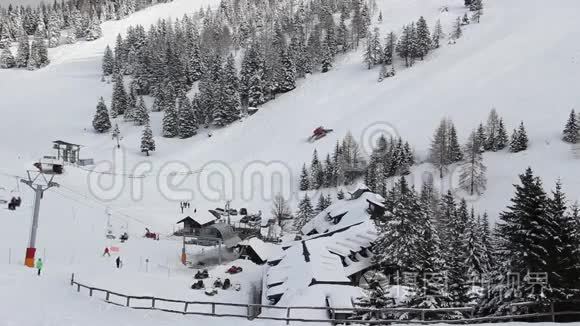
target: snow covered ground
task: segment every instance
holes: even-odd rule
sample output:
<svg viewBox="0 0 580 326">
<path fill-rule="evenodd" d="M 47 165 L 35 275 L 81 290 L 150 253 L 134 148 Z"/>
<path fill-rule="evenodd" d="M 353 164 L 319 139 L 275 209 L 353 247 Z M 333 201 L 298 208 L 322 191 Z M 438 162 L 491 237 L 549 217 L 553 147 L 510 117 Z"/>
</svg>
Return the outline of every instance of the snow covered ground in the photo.
<svg viewBox="0 0 580 326">
<path fill-rule="evenodd" d="M 378 131 L 404 136 L 424 158 L 433 131 L 441 117 L 454 119 L 462 141 L 479 122 L 485 120 L 491 107 L 496 107 L 510 130 L 524 119 L 530 139 L 530 150 L 519 154 L 493 153 L 485 155 L 489 181 L 487 193 L 472 202 L 480 210 L 487 210 L 493 220 L 508 202 L 518 175 L 530 164 L 549 187 L 560 177 L 571 201 L 580 198 L 580 175 L 576 172 L 578 162 L 570 147 L 560 142 L 560 132 L 571 108 L 579 108 L 580 59 L 580 24 L 576 16 L 580 4 L 573 0 L 562 0 L 554 3 L 537 0 L 488 0 L 481 24 L 470 24 L 456 45 L 447 45 L 410 69 L 399 69 L 396 77 L 377 84 L 378 70 L 366 71 L 360 53 L 352 53 L 340 58 L 333 71 L 308 77 L 293 91 L 263 106 L 256 115 L 206 137 L 204 132 L 190 140 L 162 139 L 159 129 L 154 130 L 158 149 L 148 161 L 153 165 L 145 178 L 128 178 L 126 174 L 144 174 L 135 170 L 145 159 L 138 151 L 141 129 L 120 123 L 123 135 L 122 163 L 114 167 L 121 175 L 114 180 L 123 187 L 94 197 L 95 181 L 108 182 L 112 179 L 104 174 L 100 180 L 89 179 L 87 171 L 67 166 L 66 175 L 56 177 L 61 187 L 47 192 L 42 202 L 38 241 L 39 255 L 47 260 L 45 274 L 40 278 L 21 267 L 31 219 L 32 192 L 20 185 L 24 205 L 15 212 L 0 209 L 0 306 L 10 314 L 1 316 L 0 325 L 98 325 L 120 321 L 124 325 L 154 325 L 192 323 L 190 317 L 129 310 L 111 306 L 75 293 L 67 284 L 70 273 L 76 272 L 83 282 L 96 286 L 174 297 L 188 296 L 192 271 L 178 265 L 180 242 L 164 238 L 158 242 L 140 239 L 146 226 L 165 235 L 172 231 L 177 220 L 180 197 L 171 188 L 171 171 L 188 172 L 182 187 L 193 191 L 192 206 L 200 211 L 223 206 L 225 199 L 232 199 L 232 206 L 269 213 L 270 200 L 280 183 L 268 177 L 264 186 L 253 184 L 253 172 L 284 172 L 295 182 L 303 162 L 310 160 L 314 147 L 324 154 L 350 130 L 367 148 Z M 138 12 L 127 19 L 103 24 L 104 38 L 93 42 L 83 42 L 50 50 L 51 65 L 38 71 L 0 70 L 0 186 L 18 192 L 16 176 L 23 176 L 33 161 L 51 153 L 51 141 L 61 139 L 85 145 L 80 155 L 104 162 L 113 160 L 114 146 L 109 135 L 94 135 L 90 124 L 99 96 L 110 99 L 111 85 L 99 81 L 102 50 L 131 24 L 151 24 L 161 17 L 179 17 L 204 5 L 215 5 L 215 0 L 177 0 Z M 448 32 L 451 21 L 463 12 L 462 0 L 377 0 L 385 18 L 380 30 L 399 30 L 402 25 L 425 15 L 431 27 L 439 17 Z M 121 252 L 126 267 L 121 271 L 115 270 L 111 259 L 101 257 L 103 248 L 111 243 L 104 238 L 108 206 L 115 232 L 128 229 L 131 239 Z M 320 123 L 336 131 L 313 145 L 304 140 Z M 214 189 L 216 171 L 225 176 L 229 191 L 226 195 Z M 428 164 L 414 168 L 412 178 L 419 181 Z M 296 183 L 282 185 L 289 194 L 297 189 Z M 150 258 L 152 269 L 145 273 L 143 260 Z M 161 116 L 154 113 L 152 125 L 158 128 Z M 211 324 L 219 321 L 196 317 L 195 321 Z M 142 187 L 142 198 L 134 201 L 131 194 L 138 193 Z M 441 13 L 439 7 L 449 5 L 449 13 Z M 169 166 L 169 162 L 187 164 Z"/>
</svg>

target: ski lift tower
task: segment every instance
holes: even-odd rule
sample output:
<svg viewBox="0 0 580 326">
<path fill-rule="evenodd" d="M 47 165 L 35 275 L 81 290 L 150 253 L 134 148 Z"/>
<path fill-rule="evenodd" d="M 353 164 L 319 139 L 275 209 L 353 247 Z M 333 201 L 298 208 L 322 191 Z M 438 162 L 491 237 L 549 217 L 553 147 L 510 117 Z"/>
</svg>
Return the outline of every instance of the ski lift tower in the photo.
<svg viewBox="0 0 580 326">
<path fill-rule="evenodd" d="M 59 183 L 53 182 L 54 176 L 53 174 L 50 179 L 46 179 L 46 176 L 40 172 L 33 178 L 30 173 L 31 172 L 27 170 L 28 180 L 23 179 L 19 180 L 30 187 L 35 193 L 35 197 L 33 214 L 29 242 L 26 252 L 25 261 L 25 265 L 34 269 L 36 248 L 36 239 L 38 224 L 40 204 L 44 192 L 53 187 L 59 187 Z M 39 183 L 38 180 L 41 175 L 45 183 Z"/>
</svg>

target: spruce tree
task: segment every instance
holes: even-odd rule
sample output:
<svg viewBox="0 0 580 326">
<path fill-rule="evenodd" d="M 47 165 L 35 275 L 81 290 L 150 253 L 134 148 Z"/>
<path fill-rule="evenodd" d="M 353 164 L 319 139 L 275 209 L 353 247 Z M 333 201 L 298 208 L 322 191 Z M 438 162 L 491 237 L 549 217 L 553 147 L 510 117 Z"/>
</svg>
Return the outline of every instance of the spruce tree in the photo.
<svg viewBox="0 0 580 326">
<path fill-rule="evenodd" d="M 12 68 L 16 66 L 16 61 L 9 48 L 2 48 L 4 49 L 0 49 L 0 69 L 8 69 Z"/>
<path fill-rule="evenodd" d="M 102 68 L 103 74 L 104 76 L 108 76 L 112 74 L 113 73 L 114 65 L 114 56 L 112 51 L 108 44 L 105 49 L 105 50 L 102 63 Z"/>
<path fill-rule="evenodd" d="M 19 39 L 18 44 L 16 62 L 16 66 L 20 68 L 24 68 L 27 67 L 30 55 L 30 46 L 29 41 L 27 36 L 23 36 Z"/>
<path fill-rule="evenodd" d="M 120 74 L 115 74 L 114 78 L 114 82 L 112 99 L 111 110 L 111 114 L 113 118 L 117 117 L 119 115 L 123 115 L 129 106 L 128 96 L 126 92 L 123 80 L 123 76 Z"/>
<path fill-rule="evenodd" d="M 166 106 L 164 110 L 164 114 L 162 122 L 163 127 L 162 130 L 163 137 L 170 138 L 175 137 L 179 135 L 179 119 L 175 101 L 171 100 L 166 103 Z"/>
<path fill-rule="evenodd" d="M 145 104 L 144 100 L 142 96 L 139 96 L 136 107 L 134 111 L 134 121 L 135 125 L 140 126 L 142 126 L 149 122 L 149 115 L 148 110 Z"/>
<path fill-rule="evenodd" d="M 462 22 L 461 17 L 457 17 L 457 18 L 453 26 L 453 31 L 451 36 L 453 40 L 457 40 L 457 39 L 461 38 L 462 34 Z"/>
<path fill-rule="evenodd" d="M 293 226 L 296 231 L 300 232 L 303 227 L 315 216 L 315 213 L 310 199 L 306 193 L 299 203 L 298 207 L 298 211 L 294 220 Z"/>
<path fill-rule="evenodd" d="M 394 32 L 390 32 L 387 36 L 385 42 L 385 44 L 383 48 L 383 61 L 384 65 L 392 65 L 396 47 L 397 42 L 397 38 Z"/>
<path fill-rule="evenodd" d="M 439 48 L 440 46 L 440 40 L 445 36 L 443 30 L 441 23 L 442 22 L 438 19 L 436 23 L 434 28 L 433 35 L 432 43 L 434 48 Z"/>
<path fill-rule="evenodd" d="M 578 142 L 579 136 L 579 131 L 580 129 L 578 125 L 577 116 L 574 109 L 570 113 L 568 121 L 567 121 L 563 131 L 563 135 L 562 139 L 566 142 L 568 143 L 575 144 Z"/>
<path fill-rule="evenodd" d="M 296 88 L 296 68 L 294 62 L 288 52 L 289 51 L 283 51 L 281 55 L 281 67 L 282 71 L 281 74 L 281 78 L 279 87 L 279 91 L 283 93 L 290 91 Z"/>
<path fill-rule="evenodd" d="M 502 118 L 500 118 L 499 123 L 497 134 L 496 145 L 497 150 L 502 150 L 506 148 L 509 142 L 509 140 L 507 132 Z"/>
<path fill-rule="evenodd" d="M 527 150 L 528 146 L 528 139 L 525 128 L 523 122 L 521 122 L 519 128 L 514 130 L 514 131 L 512 135 L 510 143 L 510 152 L 516 153 Z"/>
<path fill-rule="evenodd" d="M 99 133 L 103 133 L 107 131 L 111 128 L 111 123 L 108 111 L 103 98 L 101 97 L 97 106 L 96 113 L 93 120 L 92 124 L 94 129 Z"/>
<path fill-rule="evenodd" d="M 484 149 L 487 151 L 497 151 L 499 146 L 498 147 L 499 139 L 499 130 L 500 126 L 499 125 L 500 119 L 494 107 L 490 112 L 487 123 L 486 128 L 486 138 L 487 142 L 484 145 Z"/>
<path fill-rule="evenodd" d="M 178 133 L 179 137 L 183 139 L 192 137 L 197 134 L 198 128 L 194 110 L 190 101 L 184 94 L 178 101 Z"/>
<path fill-rule="evenodd" d="M 316 148 L 313 153 L 313 157 L 312 158 L 310 175 L 312 179 L 311 180 L 310 184 L 312 189 L 319 189 L 323 187 L 324 181 L 324 170 L 322 164 L 319 159 L 318 154 Z"/>
<path fill-rule="evenodd" d="M 302 170 L 301 173 L 299 185 L 299 189 L 302 191 L 305 191 L 310 189 L 310 177 L 307 167 L 306 169 L 306 164 L 303 164 Z"/>
<path fill-rule="evenodd" d="M 449 129 L 448 133 L 449 137 L 448 146 L 449 144 L 448 155 L 449 155 L 448 160 L 451 164 L 452 163 L 458 162 L 463 160 L 463 153 L 460 146 L 455 126 L 452 121 L 448 121 L 447 125 Z"/>
<path fill-rule="evenodd" d="M 156 147 L 155 148 L 155 143 L 152 132 L 150 127 L 149 122 L 147 122 L 144 127 L 142 136 L 141 141 L 141 152 L 146 153 L 147 156 L 149 156 L 151 151 L 155 151 Z"/>
<path fill-rule="evenodd" d="M 432 41 L 429 29 L 426 21 L 422 15 L 417 22 L 416 28 L 417 38 L 417 49 L 418 47 L 417 54 L 422 61 L 427 54 L 428 54 L 432 47 Z"/>
</svg>

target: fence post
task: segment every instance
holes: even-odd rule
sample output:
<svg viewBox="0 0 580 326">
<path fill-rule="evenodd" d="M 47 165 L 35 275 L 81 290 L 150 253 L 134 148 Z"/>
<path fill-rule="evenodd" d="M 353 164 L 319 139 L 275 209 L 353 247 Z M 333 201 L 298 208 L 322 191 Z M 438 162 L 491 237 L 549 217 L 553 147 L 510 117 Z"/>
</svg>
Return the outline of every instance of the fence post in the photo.
<svg viewBox="0 0 580 326">
<path fill-rule="evenodd" d="M 286 313 L 286 325 L 289 325 L 290 323 L 290 312 L 291 308 L 289 307 L 288 306 Z"/>
<path fill-rule="evenodd" d="M 189 303 L 187 302 L 185 302 L 184 309 L 184 314 L 186 314 L 188 310 L 188 307 Z"/>
<path fill-rule="evenodd" d="M 421 310 L 421 321 L 424 321 L 425 319 L 425 310 Z"/>
<path fill-rule="evenodd" d="M 552 322 L 556 322 L 555 308 L 554 303 L 555 302 L 551 302 L 550 304 L 551 314 Z"/>
<path fill-rule="evenodd" d="M 72 273 L 71 278 L 71 286 L 75 285 L 74 284 L 74 273 Z"/>
<path fill-rule="evenodd" d="M 126 298 L 126 306 L 129 307 L 130 307 L 130 298 L 128 295 Z"/>
<path fill-rule="evenodd" d="M 77 292 L 80 292 L 80 288 L 81 288 L 80 284 L 77 283 Z"/>
<path fill-rule="evenodd" d="M 92 297 L 93 295 L 93 288 L 89 288 L 89 296 Z"/>
<path fill-rule="evenodd" d="M 154 296 L 152 299 L 152 308 L 155 308 L 155 302 L 156 300 Z"/>
<path fill-rule="evenodd" d="M 215 315 L 215 303 L 212 302 L 211 306 L 212 308 L 212 315 Z"/>
<path fill-rule="evenodd" d="M 250 320 L 251 320 L 251 307 L 248 303 L 247 308 L 247 319 Z"/>
<path fill-rule="evenodd" d="M 106 291 L 106 296 L 105 300 L 108 301 L 109 301 L 110 296 L 110 292 L 108 291 Z"/>
</svg>

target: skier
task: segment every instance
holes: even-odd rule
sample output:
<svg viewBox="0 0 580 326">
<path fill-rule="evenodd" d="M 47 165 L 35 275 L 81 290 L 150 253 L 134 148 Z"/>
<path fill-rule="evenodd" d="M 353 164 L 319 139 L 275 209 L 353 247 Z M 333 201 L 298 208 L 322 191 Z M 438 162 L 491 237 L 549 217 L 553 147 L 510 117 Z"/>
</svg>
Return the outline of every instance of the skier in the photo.
<svg viewBox="0 0 580 326">
<path fill-rule="evenodd" d="M 116 265 L 118 269 L 120 269 L 122 265 L 122 262 L 119 255 L 116 259 Z"/>
<path fill-rule="evenodd" d="M 103 255 L 103 258 L 106 254 L 107 255 L 110 257 L 110 252 L 108 247 L 105 247 Z"/>
<path fill-rule="evenodd" d="M 37 263 L 36 261 L 37 275 L 40 276 L 41 274 L 41 273 L 43 266 L 43 262 L 41 258 L 38 258 Z"/>
<path fill-rule="evenodd" d="M 314 130 L 312 135 L 310 136 L 308 140 L 312 142 L 313 141 L 317 140 L 325 136 L 329 133 L 333 131 L 333 129 L 326 129 L 322 126 L 319 126 Z"/>
</svg>

